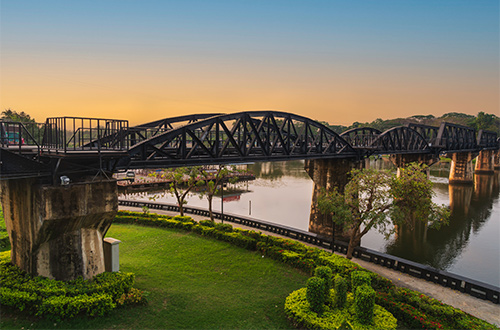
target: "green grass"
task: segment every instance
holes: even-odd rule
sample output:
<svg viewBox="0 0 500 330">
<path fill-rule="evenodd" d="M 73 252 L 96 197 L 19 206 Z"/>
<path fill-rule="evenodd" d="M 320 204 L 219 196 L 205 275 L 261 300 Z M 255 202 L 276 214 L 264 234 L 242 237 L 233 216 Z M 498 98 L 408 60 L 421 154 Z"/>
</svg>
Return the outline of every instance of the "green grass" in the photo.
<svg viewBox="0 0 500 330">
<path fill-rule="evenodd" d="M 148 305 L 115 309 L 107 317 L 93 319 L 79 318 L 58 323 L 32 318 L 6 308 L 2 308 L 0 328 L 50 329 L 111 329 L 116 328 L 125 329 L 269 329 L 290 328 L 284 313 L 284 300 L 291 292 L 304 286 L 308 276 L 284 264 L 265 258 L 259 254 L 232 246 L 228 243 L 221 242 L 176 230 L 152 228 L 129 225 L 114 224 L 106 236 L 121 239 L 120 250 L 120 266 L 122 271 L 136 273 L 136 287 L 150 292 Z"/>
</svg>

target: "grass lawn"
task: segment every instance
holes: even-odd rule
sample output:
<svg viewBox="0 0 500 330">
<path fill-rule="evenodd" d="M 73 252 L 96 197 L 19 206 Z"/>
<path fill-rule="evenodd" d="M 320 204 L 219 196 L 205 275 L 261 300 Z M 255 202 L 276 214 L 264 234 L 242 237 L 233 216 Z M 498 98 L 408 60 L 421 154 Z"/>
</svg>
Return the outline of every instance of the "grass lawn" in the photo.
<svg viewBox="0 0 500 330">
<path fill-rule="evenodd" d="M 148 305 L 129 308 L 119 308 L 102 318 L 81 318 L 55 323 L 26 316 L 21 313 L 2 308 L 0 328 L 33 329 L 66 329 L 70 328 L 85 329 L 241 329 L 267 329 L 290 328 L 284 313 L 284 301 L 288 294 L 305 285 L 308 275 L 286 265 L 266 258 L 257 253 L 232 246 L 228 243 L 218 241 L 179 231 L 129 225 L 113 224 L 106 236 L 121 240 L 120 249 L 120 266 L 122 272 L 132 272 L 136 274 L 136 287 L 150 292 Z"/>
</svg>

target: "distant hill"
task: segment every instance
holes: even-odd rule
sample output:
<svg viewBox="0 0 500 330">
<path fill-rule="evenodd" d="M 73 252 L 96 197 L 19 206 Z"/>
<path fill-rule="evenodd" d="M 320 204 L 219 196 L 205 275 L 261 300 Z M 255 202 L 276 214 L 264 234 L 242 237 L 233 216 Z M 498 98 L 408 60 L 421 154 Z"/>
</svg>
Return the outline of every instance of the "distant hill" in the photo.
<svg viewBox="0 0 500 330">
<path fill-rule="evenodd" d="M 440 117 L 436 117 L 432 115 L 417 115 L 405 118 L 388 119 L 388 120 L 377 119 L 371 122 L 362 123 L 358 122 L 354 122 L 351 126 L 332 125 L 322 122 L 338 133 L 345 131 L 352 128 L 363 127 L 371 127 L 383 131 L 394 127 L 406 125 L 410 123 L 415 123 L 433 126 L 439 126 L 441 122 L 447 122 L 470 127 L 479 130 L 481 129 L 496 132 L 500 137 L 500 117 L 493 114 L 487 114 L 483 112 L 479 112 L 477 116 L 462 113 L 450 112 L 452 113 L 447 113 Z"/>
</svg>

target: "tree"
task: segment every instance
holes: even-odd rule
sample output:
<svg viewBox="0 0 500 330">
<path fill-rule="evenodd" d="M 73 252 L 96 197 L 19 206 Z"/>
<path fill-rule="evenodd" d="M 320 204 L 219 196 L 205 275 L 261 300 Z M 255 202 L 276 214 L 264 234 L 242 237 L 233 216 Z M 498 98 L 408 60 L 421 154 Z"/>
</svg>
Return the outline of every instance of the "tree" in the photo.
<svg viewBox="0 0 500 330">
<path fill-rule="evenodd" d="M 318 199 L 318 206 L 321 212 L 331 215 L 334 223 L 342 225 L 349 236 L 349 242 L 347 254 L 347 258 L 351 260 L 354 247 L 359 245 L 362 237 L 372 228 L 376 228 L 387 236 L 394 232 L 394 227 L 390 229 L 391 224 L 401 224 L 406 223 L 410 224 L 416 219 L 429 223 L 435 228 L 446 223 L 449 217 L 449 213 L 446 207 L 432 203 L 432 183 L 428 180 L 423 172 L 423 168 L 417 165 L 411 165 L 401 171 L 402 175 L 398 177 L 387 172 L 370 169 L 352 170 L 352 180 L 345 186 L 343 195 L 335 189 L 331 192 L 322 191 Z"/>
<path fill-rule="evenodd" d="M 450 214 L 449 208 L 443 205 L 439 206 L 431 201 L 434 194 L 432 188 L 433 184 L 427 177 L 425 173 L 426 166 L 423 166 L 413 163 L 401 169 L 398 177 L 391 178 L 390 192 L 393 199 L 393 206 L 390 211 L 391 218 L 396 225 L 407 225 L 410 229 L 414 227 L 416 221 L 423 221 L 431 228 L 438 229 L 443 225 L 447 225 Z"/>
<path fill-rule="evenodd" d="M 189 192 L 194 188 L 203 184 L 203 182 L 200 177 L 201 171 L 201 167 L 181 167 L 161 175 L 171 180 L 169 192 L 175 197 L 179 206 L 180 215 L 184 216 L 183 204 L 187 204 L 186 198 Z"/>
<path fill-rule="evenodd" d="M 18 112 L 9 108 L 2 111 L 1 116 L 2 114 L 1 119 L 10 121 L 19 122 L 30 122 L 34 123 L 35 119 L 31 118 L 29 114 L 28 114 L 23 111 L 18 113 Z"/>
<path fill-rule="evenodd" d="M 221 164 L 215 172 L 207 170 L 208 169 L 201 170 L 201 179 L 202 177 L 201 185 L 205 185 L 206 189 L 202 194 L 206 195 L 209 205 L 209 210 L 210 218 L 213 222 L 214 220 L 212 208 L 212 204 L 213 196 L 218 193 L 219 190 L 218 187 L 223 185 L 226 180 L 232 183 L 237 182 L 238 177 L 234 175 L 240 172 L 234 165 L 228 168 Z"/>
<path fill-rule="evenodd" d="M 351 172 L 352 178 L 345 187 L 343 195 L 335 189 L 331 192 L 322 191 L 318 199 L 318 207 L 321 212 L 332 216 L 332 220 L 335 224 L 342 225 L 349 236 L 349 242 L 347 254 L 347 258 L 351 260 L 353 251 L 355 246 L 359 245 L 361 238 L 372 228 L 385 227 L 388 218 L 386 212 L 390 206 L 390 198 L 388 188 L 390 181 L 390 177 L 387 172 L 370 169 L 354 170 Z"/>
</svg>

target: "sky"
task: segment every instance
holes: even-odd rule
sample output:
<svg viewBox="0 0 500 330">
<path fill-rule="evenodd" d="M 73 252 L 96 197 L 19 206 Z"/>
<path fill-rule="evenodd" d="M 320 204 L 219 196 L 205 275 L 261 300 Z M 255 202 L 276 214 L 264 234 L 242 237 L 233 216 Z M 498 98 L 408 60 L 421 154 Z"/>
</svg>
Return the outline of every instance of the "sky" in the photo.
<svg viewBox="0 0 500 330">
<path fill-rule="evenodd" d="M 181 0 L 120 0 L 52 1 L 0 0 L 0 108 L 26 112 L 42 123 L 47 117 L 70 116 L 128 119 L 132 125 L 179 115 L 197 113 L 229 113 L 252 110 L 280 110 L 339 125 L 418 115 L 440 115 L 450 112 L 460 112 L 474 115 L 482 111 L 500 116 L 499 49 L 499 0 L 367 0 L 363 1 L 275 0 Z"/>
</svg>

